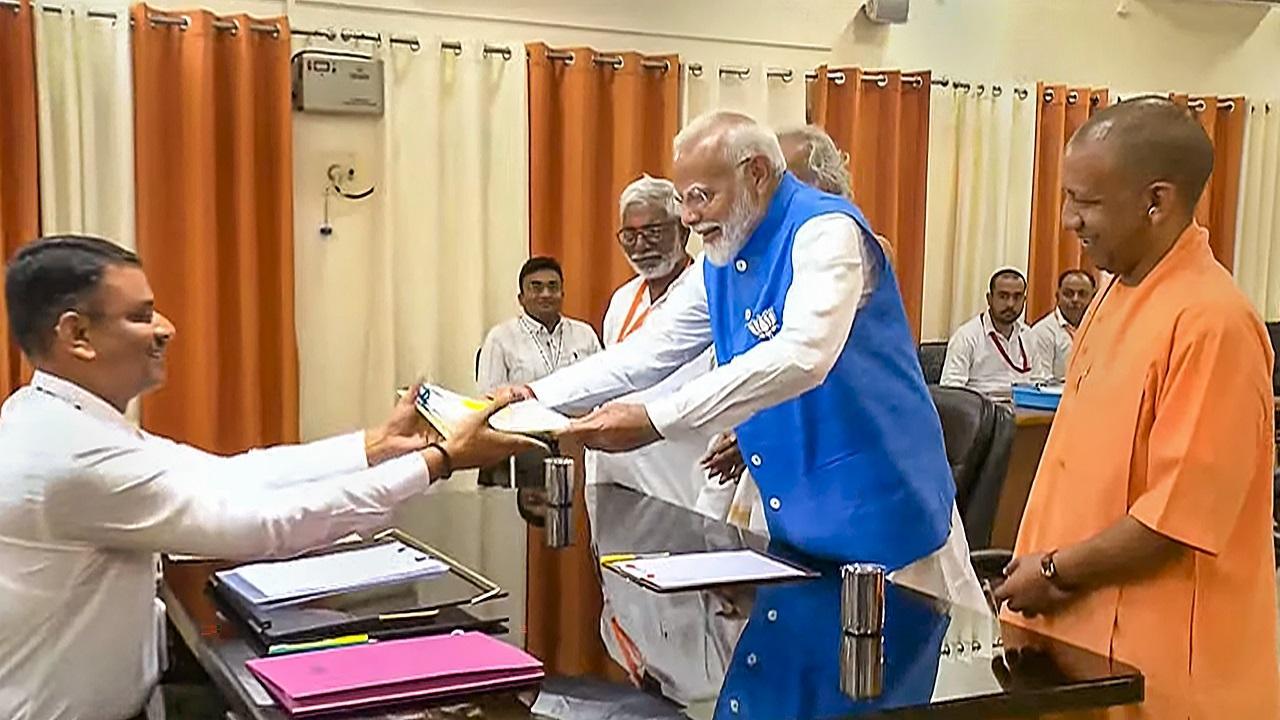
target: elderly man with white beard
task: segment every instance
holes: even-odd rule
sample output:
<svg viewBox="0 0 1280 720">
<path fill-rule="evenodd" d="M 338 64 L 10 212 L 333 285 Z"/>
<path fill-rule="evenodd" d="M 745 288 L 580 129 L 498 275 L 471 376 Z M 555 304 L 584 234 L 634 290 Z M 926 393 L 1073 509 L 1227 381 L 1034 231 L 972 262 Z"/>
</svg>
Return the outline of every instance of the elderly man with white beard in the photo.
<svg viewBox="0 0 1280 720">
<path fill-rule="evenodd" d="M 850 201 L 806 186 L 789 173 L 776 136 L 747 116 L 719 111 L 696 119 L 674 139 L 674 180 L 682 201 L 682 222 L 703 236 L 705 252 L 693 265 L 692 281 L 673 289 L 666 303 L 628 341 L 536 382 L 525 390 L 546 404 L 570 412 L 595 410 L 573 422 L 566 434 L 593 448 L 621 452 L 690 433 L 713 433 L 733 427 L 764 501 L 770 536 L 817 558 L 837 562 L 875 562 L 896 573 L 897 580 L 971 606 L 986 607 L 969 561 L 938 417 L 922 376 L 897 283 L 864 216 Z M 608 401 L 654 384 L 710 346 L 715 349 L 719 366 L 671 394 L 642 404 Z"/>
<path fill-rule="evenodd" d="M 680 211 L 673 182 L 644 175 L 627 186 L 619 197 L 620 228 L 616 235 L 620 248 L 637 275 L 614 291 L 603 321 L 603 338 L 606 349 L 623 342 L 645 325 L 651 314 L 659 310 L 676 287 L 691 280 L 693 262 L 686 249 L 690 231 L 680 223 Z M 694 508 L 707 477 L 699 462 L 711 440 L 708 434 L 693 432 L 662 440 L 627 453 L 588 452 L 586 460 L 586 482 L 624 485 L 682 507 Z M 644 403 L 671 393 L 715 367 L 714 353 L 710 347 L 655 385 L 624 398 L 625 402 Z"/>
</svg>

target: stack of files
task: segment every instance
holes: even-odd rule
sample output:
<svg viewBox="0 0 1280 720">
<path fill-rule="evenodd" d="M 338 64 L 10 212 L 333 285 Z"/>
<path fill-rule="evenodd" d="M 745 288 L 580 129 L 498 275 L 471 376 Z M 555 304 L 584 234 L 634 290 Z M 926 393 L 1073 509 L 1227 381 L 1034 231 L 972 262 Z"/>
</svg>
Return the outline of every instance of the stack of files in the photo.
<svg viewBox="0 0 1280 720">
<path fill-rule="evenodd" d="M 396 539 L 368 546 L 283 561 L 255 563 L 216 573 L 218 581 L 236 590 L 242 597 L 257 605 L 283 605 L 300 603 L 316 598 L 448 573 L 450 569 L 447 564 Z"/>
<path fill-rule="evenodd" d="M 344 710 L 351 711 L 412 701 L 426 701 L 503 690 L 523 689 L 538 684 L 546 676 L 541 662 L 519 649 L 480 633 L 471 632 L 380 642 L 248 661 L 246 665 L 289 715 L 300 716 Z"/>
</svg>

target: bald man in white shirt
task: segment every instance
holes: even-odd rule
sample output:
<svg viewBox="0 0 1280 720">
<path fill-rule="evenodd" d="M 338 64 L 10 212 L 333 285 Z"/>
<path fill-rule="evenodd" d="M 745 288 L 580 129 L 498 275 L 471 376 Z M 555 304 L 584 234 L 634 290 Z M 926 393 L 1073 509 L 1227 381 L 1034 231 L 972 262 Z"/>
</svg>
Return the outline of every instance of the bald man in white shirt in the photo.
<svg viewBox="0 0 1280 720">
<path fill-rule="evenodd" d="M 410 392 L 381 427 L 305 445 L 256 450 L 232 457 L 217 456 L 139 430 L 123 416 L 127 403 L 165 380 L 165 350 L 174 336 L 174 327 L 157 309 L 137 256 L 105 240 L 81 235 L 42 238 L 20 250 L 6 270 L 5 289 L 10 331 L 36 370 L 30 384 L 13 393 L 0 411 L 0 563 L 0 717 L 27 720 L 121 720 L 138 717 L 157 676 L 154 602 L 156 553 L 171 552 L 230 558 L 285 556 L 326 544 L 350 533 L 384 528 L 394 507 L 455 470 L 489 464 L 528 446 L 528 441 L 488 430 L 487 418 L 504 400 L 466 420 L 453 438 L 438 442 L 426 436 Z"/>
</svg>

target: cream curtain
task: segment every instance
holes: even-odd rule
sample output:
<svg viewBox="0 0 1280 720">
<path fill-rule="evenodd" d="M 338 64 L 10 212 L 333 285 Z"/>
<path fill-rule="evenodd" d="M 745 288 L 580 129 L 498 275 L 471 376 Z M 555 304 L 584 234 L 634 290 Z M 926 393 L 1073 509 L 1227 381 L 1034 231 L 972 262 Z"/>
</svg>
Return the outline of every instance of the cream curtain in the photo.
<svg viewBox="0 0 1280 720">
<path fill-rule="evenodd" d="M 934 87 L 931 97 L 923 310 L 921 340 L 942 339 L 984 307 L 989 277 L 998 268 L 1010 265 L 1026 271 L 1029 249 L 1035 133 L 1035 102 L 1021 91 L 980 85 L 972 87 Z"/>
<path fill-rule="evenodd" d="M 465 392 L 474 391 L 474 357 L 488 328 L 516 312 L 517 274 L 528 249 L 526 69 L 521 54 L 484 56 L 482 42 L 464 42 L 461 53 L 442 52 L 438 40 L 424 42 L 420 52 L 400 45 L 373 49 L 385 62 L 385 114 L 381 120 L 297 116 L 298 129 L 298 205 L 297 282 L 302 434 L 308 438 L 376 422 L 384 417 L 395 389 L 423 377 Z M 331 236 L 319 235 L 327 166 L 350 162 L 358 172 L 352 190 L 376 185 L 374 195 L 363 202 L 330 198 Z"/>
<path fill-rule="evenodd" d="M 110 238 L 128 248 L 135 248 L 134 139 L 130 36 L 127 6 L 118 6 L 119 19 L 89 18 L 83 6 L 62 4 L 59 12 L 50 12 L 37 2 L 41 11 L 34 14 L 39 121 L 40 187 L 42 231 L 46 234 L 61 232 L 88 232 Z"/>
<path fill-rule="evenodd" d="M 1280 321 L 1280 100 L 1260 100 L 1249 103 L 1240 195 L 1240 205 L 1234 273 L 1239 285 L 1266 321 Z"/>
<path fill-rule="evenodd" d="M 759 63 L 739 65 L 693 61 L 685 63 L 682 69 L 682 126 L 700 115 L 713 110 L 729 110 L 742 112 L 777 130 L 803 125 L 806 119 L 806 82 L 803 70 L 776 68 L 777 75 L 770 76 L 770 67 Z"/>
</svg>

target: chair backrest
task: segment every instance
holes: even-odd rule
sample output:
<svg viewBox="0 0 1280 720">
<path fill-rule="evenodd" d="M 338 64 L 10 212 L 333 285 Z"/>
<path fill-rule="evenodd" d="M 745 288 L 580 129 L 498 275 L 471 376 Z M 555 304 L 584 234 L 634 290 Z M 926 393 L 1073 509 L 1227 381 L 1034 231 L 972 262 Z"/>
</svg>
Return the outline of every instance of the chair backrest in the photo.
<svg viewBox="0 0 1280 720">
<path fill-rule="evenodd" d="M 930 391 L 940 417 L 947 454 L 957 489 L 956 500 L 964 523 L 966 535 L 971 549 L 989 548 L 996 509 L 1007 469 L 1015 428 L 1014 417 L 1011 409 L 971 390 L 931 385 Z"/>
<path fill-rule="evenodd" d="M 926 383 L 934 386 L 940 382 L 946 355 L 947 341 L 942 341 L 932 341 L 921 343 L 918 349 L 919 360 Z"/>
</svg>

